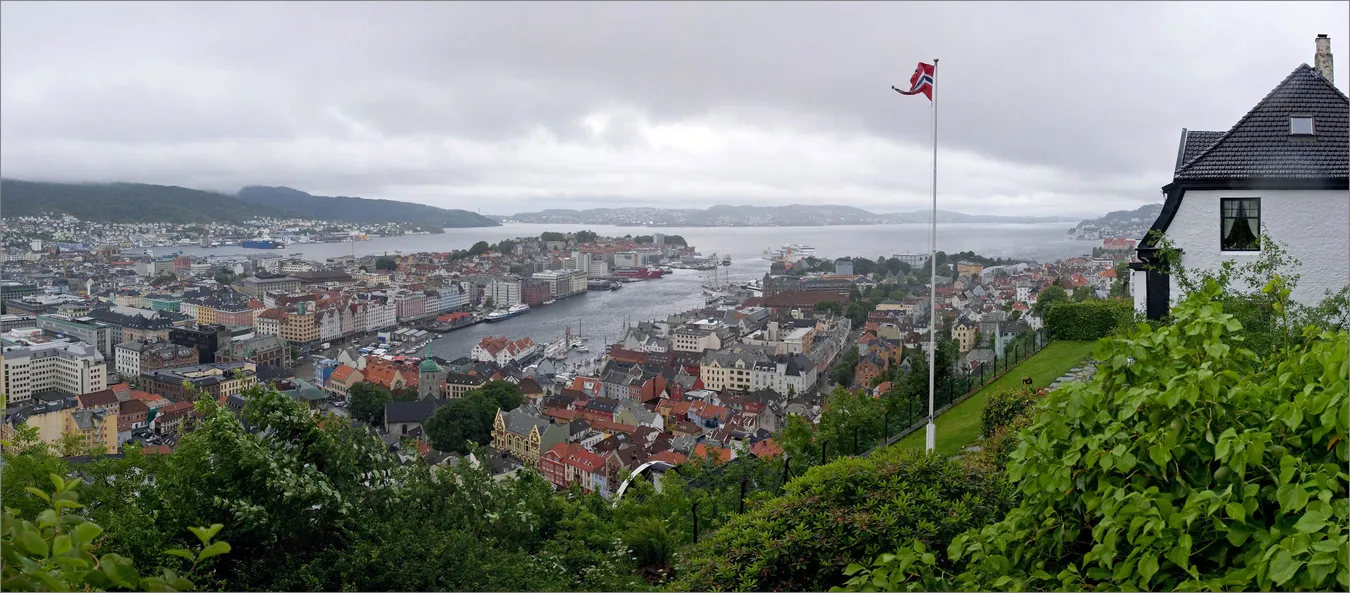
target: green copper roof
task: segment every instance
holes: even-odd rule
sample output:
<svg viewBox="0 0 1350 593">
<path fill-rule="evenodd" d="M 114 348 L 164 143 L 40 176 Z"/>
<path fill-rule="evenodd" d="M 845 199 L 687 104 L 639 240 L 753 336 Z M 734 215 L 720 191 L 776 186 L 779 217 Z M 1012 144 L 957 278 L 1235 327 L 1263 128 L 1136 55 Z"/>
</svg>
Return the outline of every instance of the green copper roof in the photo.
<svg viewBox="0 0 1350 593">
<path fill-rule="evenodd" d="M 418 364 L 419 372 L 425 372 L 429 373 L 442 371 L 442 369 L 431 357 L 431 351 L 430 344 L 428 344 L 422 361 Z"/>
</svg>

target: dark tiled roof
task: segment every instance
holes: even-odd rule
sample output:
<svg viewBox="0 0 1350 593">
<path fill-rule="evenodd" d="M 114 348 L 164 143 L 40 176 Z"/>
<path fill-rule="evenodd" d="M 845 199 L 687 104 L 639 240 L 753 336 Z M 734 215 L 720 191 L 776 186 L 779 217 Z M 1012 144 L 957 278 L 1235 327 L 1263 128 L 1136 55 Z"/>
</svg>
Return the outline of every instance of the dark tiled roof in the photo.
<svg viewBox="0 0 1350 593">
<path fill-rule="evenodd" d="M 444 404 L 447 400 L 431 399 L 406 402 L 386 402 L 385 419 L 387 424 L 398 423 L 425 423 L 439 407 Z"/>
<path fill-rule="evenodd" d="M 1216 142 L 1177 171 L 1176 180 L 1250 178 L 1299 178 L 1308 179 L 1347 178 L 1350 174 L 1350 99 L 1306 63 L 1296 69 Z M 1315 137 L 1290 137 L 1290 115 L 1306 115 L 1315 118 Z"/>
<path fill-rule="evenodd" d="M 1183 129 L 1181 143 L 1176 164 L 1174 169 L 1179 170 L 1185 165 L 1211 146 L 1226 133 L 1222 131 L 1204 131 Z"/>
</svg>

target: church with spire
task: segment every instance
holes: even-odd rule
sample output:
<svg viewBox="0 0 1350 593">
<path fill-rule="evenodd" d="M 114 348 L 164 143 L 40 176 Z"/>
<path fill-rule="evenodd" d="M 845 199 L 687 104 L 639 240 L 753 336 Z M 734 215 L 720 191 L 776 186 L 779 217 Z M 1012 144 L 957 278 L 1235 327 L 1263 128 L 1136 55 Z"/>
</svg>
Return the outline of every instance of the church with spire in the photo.
<svg viewBox="0 0 1350 593">
<path fill-rule="evenodd" d="M 439 398 L 444 397 L 444 384 L 447 374 L 445 370 L 432 358 L 430 344 L 428 344 L 423 357 L 418 366 L 418 393 L 419 399 L 426 399 L 430 397 Z"/>
</svg>

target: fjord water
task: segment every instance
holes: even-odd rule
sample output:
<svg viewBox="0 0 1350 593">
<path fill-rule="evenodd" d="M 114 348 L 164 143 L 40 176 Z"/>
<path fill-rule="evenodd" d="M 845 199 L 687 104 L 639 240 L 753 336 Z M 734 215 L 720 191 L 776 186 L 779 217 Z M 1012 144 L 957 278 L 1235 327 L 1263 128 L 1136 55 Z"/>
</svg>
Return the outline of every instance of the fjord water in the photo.
<svg viewBox="0 0 1350 593">
<path fill-rule="evenodd" d="M 682 236 L 704 255 L 731 256 L 733 265 L 719 268 L 720 278 L 743 282 L 763 276 L 770 264 L 760 258 L 763 250 L 790 242 L 813 246 L 821 258 L 857 256 L 872 258 L 904 253 L 927 253 L 929 226 L 922 224 L 802 227 L 735 227 L 661 228 L 590 225 L 511 224 L 498 227 L 447 229 L 445 234 L 390 237 L 352 243 L 296 244 L 276 253 L 302 253 L 305 259 L 318 260 L 352 254 L 363 255 L 448 251 L 467 248 L 477 241 L 496 242 L 505 239 L 539 235 L 546 231 L 568 232 L 591 230 L 602 236 L 665 234 Z M 512 338 L 529 337 L 541 344 L 561 337 L 569 325 L 590 339 L 590 345 L 598 355 L 604 343 L 620 336 L 624 322 L 635 323 L 703 306 L 702 284 L 713 272 L 678 270 L 662 279 L 626 284 L 614 292 L 589 292 L 546 306 L 537 307 L 528 314 L 491 324 L 481 324 L 452 332 L 432 344 L 434 353 L 450 360 L 467 354 L 483 336 L 504 335 Z M 949 252 L 971 251 L 986 256 L 1050 261 L 1086 254 L 1101 243 L 1069 239 L 1066 232 L 1073 224 L 944 224 L 939 227 L 938 249 Z M 200 255 L 258 254 L 268 252 L 237 247 L 181 248 L 185 254 Z M 179 248 L 155 249 L 166 254 Z"/>
</svg>

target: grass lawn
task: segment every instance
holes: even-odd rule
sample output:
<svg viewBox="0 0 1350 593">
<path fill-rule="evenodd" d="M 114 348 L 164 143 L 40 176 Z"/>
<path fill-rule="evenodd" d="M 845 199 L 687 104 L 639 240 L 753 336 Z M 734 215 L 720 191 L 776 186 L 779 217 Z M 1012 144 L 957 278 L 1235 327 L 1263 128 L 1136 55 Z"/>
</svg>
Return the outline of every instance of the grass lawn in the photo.
<svg viewBox="0 0 1350 593">
<path fill-rule="evenodd" d="M 936 418 L 937 432 L 936 451 L 942 455 L 954 454 L 974 442 L 981 433 L 981 417 L 990 393 L 1019 386 L 1023 377 L 1030 374 L 1036 388 L 1044 387 L 1083 362 L 1092 352 L 1097 342 L 1055 341 L 972 396 Z M 924 446 L 926 429 L 920 428 L 894 445 L 901 448 L 920 448 Z"/>
</svg>

